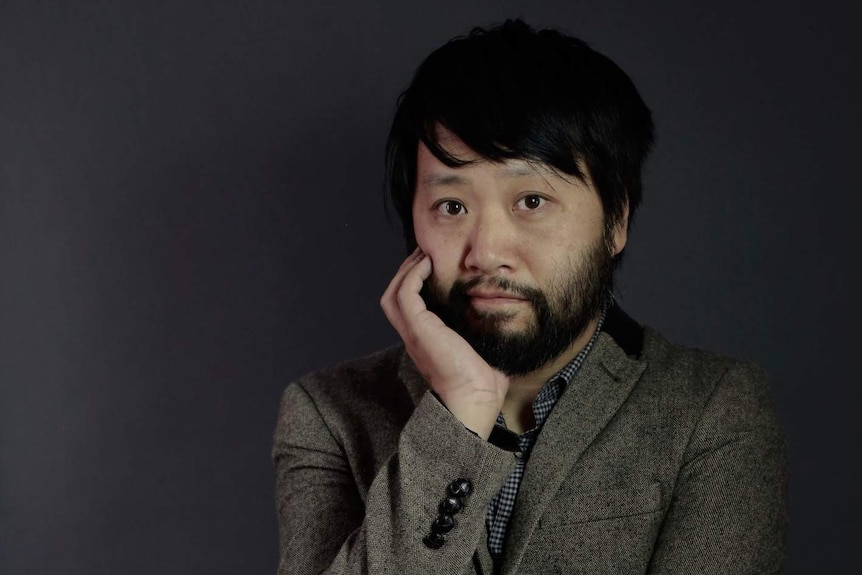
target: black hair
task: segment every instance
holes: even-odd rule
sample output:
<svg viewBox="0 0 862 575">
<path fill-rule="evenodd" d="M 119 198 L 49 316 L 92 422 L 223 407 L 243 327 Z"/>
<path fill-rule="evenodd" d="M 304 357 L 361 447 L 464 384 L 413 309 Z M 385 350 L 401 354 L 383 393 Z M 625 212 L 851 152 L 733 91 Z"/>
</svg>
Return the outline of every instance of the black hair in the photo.
<svg viewBox="0 0 862 575">
<path fill-rule="evenodd" d="M 408 89 L 400 95 L 386 150 L 386 183 L 389 196 L 401 220 L 408 249 L 415 248 L 412 208 L 416 179 L 418 144 L 421 140 L 440 161 L 453 168 L 466 164 L 438 145 L 438 125 L 446 129 L 489 162 L 519 159 L 543 163 L 561 174 L 585 180 L 582 166 L 587 169 L 602 202 L 607 228 L 622 221 L 627 204 L 630 222 L 641 199 L 641 166 L 654 140 L 652 116 L 629 77 L 611 60 L 590 48 L 584 41 L 550 29 L 535 31 L 522 20 L 509 20 L 489 30 L 474 28 L 468 36 L 455 38 L 429 55 L 418 68 Z"/>
</svg>

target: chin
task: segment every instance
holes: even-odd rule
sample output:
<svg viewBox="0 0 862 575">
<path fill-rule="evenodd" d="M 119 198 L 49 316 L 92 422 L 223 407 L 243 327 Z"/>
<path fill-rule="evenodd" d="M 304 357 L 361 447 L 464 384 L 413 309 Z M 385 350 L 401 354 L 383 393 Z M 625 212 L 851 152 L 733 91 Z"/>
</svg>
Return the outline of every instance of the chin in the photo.
<svg viewBox="0 0 862 575">
<path fill-rule="evenodd" d="M 478 315 L 472 314 L 468 321 L 469 327 L 479 333 L 492 334 L 497 334 L 507 336 L 520 336 L 525 335 L 535 328 L 535 322 L 530 318 L 526 318 L 521 314 L 511 315 L 495 314 L 491 316 L 487 314 Z"/>
</svg>

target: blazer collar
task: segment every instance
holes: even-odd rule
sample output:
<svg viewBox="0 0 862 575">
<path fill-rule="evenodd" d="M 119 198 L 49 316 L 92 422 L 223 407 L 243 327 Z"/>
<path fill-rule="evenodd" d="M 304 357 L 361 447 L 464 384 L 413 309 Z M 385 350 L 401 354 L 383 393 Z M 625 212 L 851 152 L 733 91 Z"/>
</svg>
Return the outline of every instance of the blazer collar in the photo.
<svg viewBox="0 0 862 575">
<path fill-rule="evenodd" d="M 634 320 L 620 307 L 615 302 L 608 310 L 603 329 L 604 332 L 611 336 L 619 347 L 624 351 L 626 355 L 633 357 L 640 357 L 643 349 L 644 341 L 644 329 Z"/>
</svg>

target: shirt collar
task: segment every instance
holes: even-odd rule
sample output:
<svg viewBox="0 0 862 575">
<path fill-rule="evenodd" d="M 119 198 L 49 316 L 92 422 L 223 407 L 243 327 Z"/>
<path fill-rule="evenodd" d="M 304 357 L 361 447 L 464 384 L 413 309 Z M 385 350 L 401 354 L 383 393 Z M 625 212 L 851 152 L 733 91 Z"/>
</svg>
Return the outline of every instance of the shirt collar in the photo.
<svg viewBox="0 0 862 575">
<path fill-rule="evenodd" d="M 613 296 L 611 294 L 609 302 L 604 306 L 595 330 L 587 344 L 584 347 L 571 361 L 552 377 L 549 379 L 549 383 L 561 378 L 563 387 L 569 383 L 582 365 L 586 357 L 594 346 L 603 327 L 607 314 L 607 312 L 613 300 Z"/>
</svg>

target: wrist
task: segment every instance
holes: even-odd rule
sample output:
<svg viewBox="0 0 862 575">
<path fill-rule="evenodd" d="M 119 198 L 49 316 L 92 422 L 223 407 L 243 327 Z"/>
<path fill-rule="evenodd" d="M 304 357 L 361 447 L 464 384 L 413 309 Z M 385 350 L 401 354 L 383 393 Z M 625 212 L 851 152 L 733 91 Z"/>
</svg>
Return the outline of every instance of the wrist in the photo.
<svg viewBox="0 0 862 575">
<path fill-rule="evenodd" d="M 485 440 L 488 440 L 496 422 L 497 416 L 499 414 L 501 407 L 494 404 L 482 404 L 478 405 L 463 404 L 456 401 L 447 400 L 438 393 L 432 389 L 430 393 L 470 431 Z"/>
<path fill-rule="evenodd" d="M 449 405 L 444 401 L 443 403 L 456 418 L 470 431 L 474 433 L 484 440 L 488 440 L 496 422 L 499 409 L 486 406 L 457 405 L 453 406 Z"/>
</svg>

